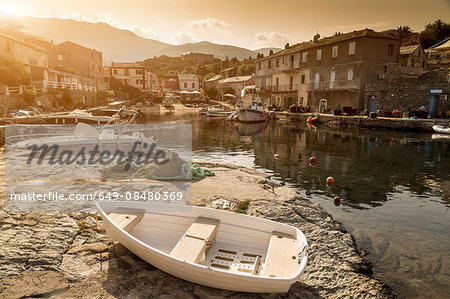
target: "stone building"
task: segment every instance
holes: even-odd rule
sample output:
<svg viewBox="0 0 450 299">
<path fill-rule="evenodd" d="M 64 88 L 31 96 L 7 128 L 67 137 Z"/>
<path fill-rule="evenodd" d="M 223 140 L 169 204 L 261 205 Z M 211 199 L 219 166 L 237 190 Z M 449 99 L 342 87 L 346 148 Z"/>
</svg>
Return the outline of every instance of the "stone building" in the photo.
<svg viewBox="0 0 450 299">
<path fill-rule="evenodd" d="M 399 60 L 399 72 L 401 76 L 416 76 L 422 74 L 426 70 L 426 66 L 427 58 L 425 53 L 421 45 L 411 45 L 409 46 L 404 46 L 400 47 Z"/>
<path fill-rule="evenodd" d="M 335 109 L 338 105 L 342 107 L 351 107 L 355 109 L 363 110 L 364 102 L 364 87 L 366 83 L 379 80 L 392 79 L 398 77 L 398 59 L 400 44 L 400 40 L 391 36 L 368 29 L 364 29 L 344 34 L 338 33 L 330 37 L 321 38 L 317 34 L 312 41 L 297 44 L 292 46 L 286 45 L 284 50 L 259 59 L 256 63 L 256 87 L 270 92 L 271 104 L 286 110 L 291 105 L 296 103 L 311 106 L 311 110 L 317 112 L 324 112 Z"/>
<path fill-rule="evenodd" d="M 187 52 L 180 55 L 183 60 L 190 61 L 195 63 L 199 63 L 212 62 L 214 59 L 214 55 L 212 54 L 208 54 L 191 52 Z"/>
<path fill-rule="evenodd" d="M 234 91 L 234 95 L 238 98 L 240 98 L 241 94 L 241 90 L 246 86 L 250 86 L 255 84 L 255 78 L 252 74 L 248 76 L 238 76 L 227 78 L 222 79 L 218 81 L 218 90 L 221 96 L 225 95 L 224 94 L 224 90 L 228 87 L 232 87 Z"/>
<path fill-rule="evenodd" d="M 446 111 L 450 110 L 450 101 L 449 97 L 450 91 L 450 72 L 447 68 L 442 68 L 426 72 L 418 78 L 400 78 L 396 80 L 391 80 L 379 81 L 366 84 L 365 93 L 365 107 L 367 111 L 376 112 L 380 112 L 384 116 L 391 116 L 392 111 L 400 107 L 412 111 L 424 110 L 431 117 L 436 117 L 441 115 L 442 111 Z"/>
</svg>

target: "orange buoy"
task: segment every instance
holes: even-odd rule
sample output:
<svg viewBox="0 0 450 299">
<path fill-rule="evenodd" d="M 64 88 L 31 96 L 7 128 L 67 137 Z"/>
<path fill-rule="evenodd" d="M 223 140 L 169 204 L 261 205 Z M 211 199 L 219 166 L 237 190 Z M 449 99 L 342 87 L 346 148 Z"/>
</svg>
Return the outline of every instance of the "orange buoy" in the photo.
<svg viewBox="0 0 450 299">
<path fill-rule="evenodd" d="M 337 197 L 334 197 L 333 201 L 336 206 L 339 206 L 341 202 L 341 200 L 339 196 L 335 196 Z"/>
<path fill-rule="evenodd" d="M 330 178 L 329 176 L 326 180 L 326 184 L 331 187 L 334 183 L 335 182 L 334 178 L 330 176 Z"/>
<path fill-rule="evenodd" d="M 307 122 L 312 122 L 312 116 L 310 116 L 307 120 Z"/>
</svg>

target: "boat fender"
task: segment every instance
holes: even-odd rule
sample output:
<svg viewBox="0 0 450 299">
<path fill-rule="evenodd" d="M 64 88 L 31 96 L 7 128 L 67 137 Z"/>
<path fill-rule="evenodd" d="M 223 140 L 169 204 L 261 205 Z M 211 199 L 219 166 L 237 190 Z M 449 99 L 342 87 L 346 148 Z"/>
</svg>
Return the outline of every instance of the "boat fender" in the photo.
<svg viewBox="0 0 450 299">
<path fill-rule="evenodd" d="M 266 116 L 264 111 L 261 115 L 263 117 L 265 117 Z"/>
</svg>

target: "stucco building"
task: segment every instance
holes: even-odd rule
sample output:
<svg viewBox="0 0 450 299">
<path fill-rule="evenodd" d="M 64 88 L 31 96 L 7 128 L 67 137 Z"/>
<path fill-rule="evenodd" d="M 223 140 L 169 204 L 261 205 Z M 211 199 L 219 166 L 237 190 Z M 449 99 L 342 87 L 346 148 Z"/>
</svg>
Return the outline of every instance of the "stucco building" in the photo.
<svg viewBox="0 0 450 299">
<path fill-rule="evenodd" d="M 182 91 L 199 91 L 200 86 L 199 85 L 199 81 L 196 75 L 194 74 L 178 74 L 179 89 Z"/>
<path fill-rule="evenodd" d="M 150 72 L 147 71 L 145 67 L 135 63 L 125 63 L 113 62 L 109 69 L 110 76 L 115 78 L 121 82 L 125 85 L 129 85 L 139 89 L 143 91 L 147 90 L 150 91 L 152 90 L 151 82 L 151 77 Z"/>
<path fill-rule="evenodd" d="M 365 29 L 344 34 L 338 33 L 333 36 L 322 38 L 317 34 L 313 40 L 290 46 L 286 44 L 285 49 L 271 55 L 259 59 L 256 63 L 256 87 L 265 91 L 268 95 L 272 104 L 284 109 L 288 109 L 290 105 L 297 103 L 311 106 L 312 111 L 323 112 L 334 109 L 338 106 L 362 110 L 364 106 L 364 87 L 367 82 L 394 78 L 398 76 L 398 59 L 400 44 L 400 40 L 388 35 L 376 32 L 370 29 Z"/>
</svg>

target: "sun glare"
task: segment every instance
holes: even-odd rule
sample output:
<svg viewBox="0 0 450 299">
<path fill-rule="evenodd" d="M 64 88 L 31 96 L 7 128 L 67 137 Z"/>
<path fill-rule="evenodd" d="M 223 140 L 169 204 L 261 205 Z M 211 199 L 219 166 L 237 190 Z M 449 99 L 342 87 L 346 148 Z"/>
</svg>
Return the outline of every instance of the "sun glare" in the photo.
<svg viewBox="0 0 450 299">
<path fill-rule="evenodd" d="M 15 15 L 19 13 L 19 8 L 14 4 L 10 2 L 8 2 L 0 4 L 0 13 L 10 15 Z"/>
</svg>

